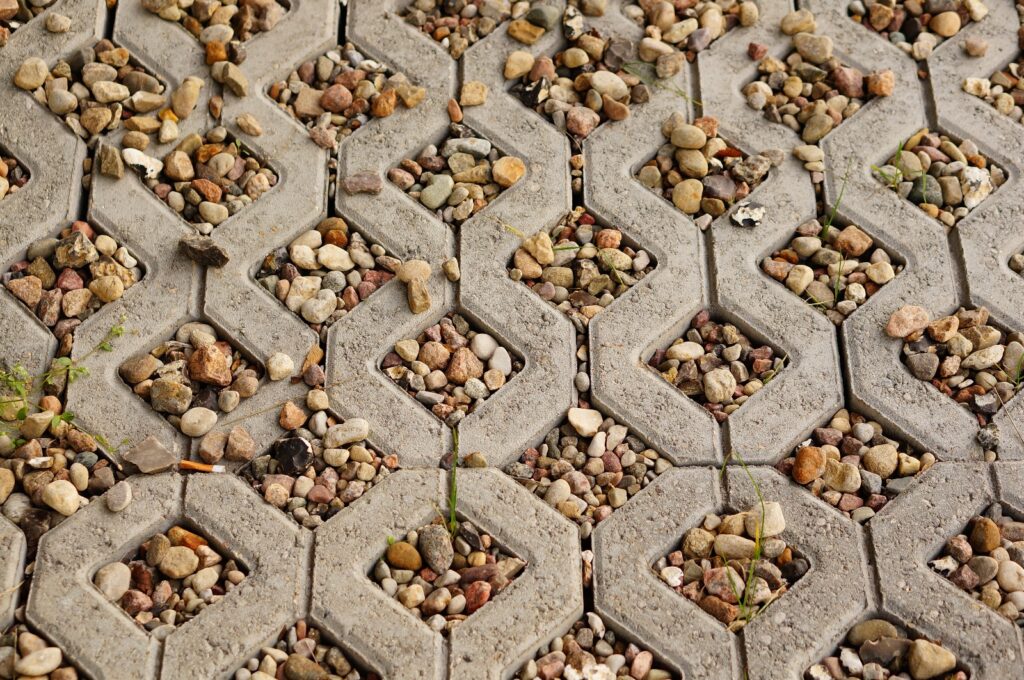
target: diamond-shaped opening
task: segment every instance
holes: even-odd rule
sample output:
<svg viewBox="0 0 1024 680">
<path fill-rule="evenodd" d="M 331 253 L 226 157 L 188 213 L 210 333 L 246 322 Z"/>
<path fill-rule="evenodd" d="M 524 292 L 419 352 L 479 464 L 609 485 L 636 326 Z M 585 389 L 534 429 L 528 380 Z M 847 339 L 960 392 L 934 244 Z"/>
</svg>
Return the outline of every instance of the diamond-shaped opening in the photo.
<svg viewBox="0 0 1024 680">
<path fill-rule="evenodd" d="M 218 0 L 199 0 L 184 7 L 171 3 L 147 3 L 146 9 L 166 20 L 179 23 L 185 30 L 206 47 L 207 64 L 228 60 L 239 65 L 246 58 L 244 43 L 258 34 L 272 30 L 292 7 L 288 0 L 241 0 L 233 4 L 222 3 Z"/>
<path fill-rule="evenodd" d="M 69 356 L 75 328 L 105 305 L 118 300 L 144 276 L 144 270 L 126 247 L 88 222 L 77 220 L 51 237 L 40 239 L 30 245 L 23 258 L 12 264 L 2 278 L 7 290 L 29 308 L 35 315 L 61 342 L 59 356 Z"/>
<path fill-rule="evenodd" d="M 67 61 L 59 60 L 51 71 L 51 78 L 33 93 L 36 100 L 63 121 L 80 137 L 93 143 L 96 137 L 124 126 L 127 130 L 143 135 L 155 133 L 162 124 L 155 113 L 167 104 L 166 85 L 142 66 L 126 48 L 115 46 L 111 41 L 104 39 L 82 52 L 78 58 Z M 144 137 L 131 143 L 144 147 L 149 142 Z"/>
<path fill-rule="evenodd" d="M 680 210 L 692 218 L 701 229 L 705 229 L 715 219 L 723 215 L 732 205 L 748 196 L 767 176 L 771 167 L 771 161 L 763 155 L 748 156 L 718 135 L 718 120 L 713 117 L 701 117 L 688 124 L 682 114 L 675 113 L 661 127 L 668 141 L 659 148 L 655 156 L 638 169 L 636 177 L 642 184 L 674 204 Z"/>
<path fill-rule="evenodd" d="M 509 265 L 509 274 L 512 279 L 521 281 L 541 297 L 566 313 L 579 326 L 585 328 L 593 317 L 613 303 L 654 270 L 656 264 L 648 252 L 637 245 L 617 228 L 601 225 L 583 206 L 578 206 L 549 231 L 542 231 L 522 241 L 521 247 L 516 250 Z"/>
<path fill-rule="evenodd" d="M 0 490 L 12 511 L 9 517 L 25 534 L 29 560 L 34 559 L 39 540 L 45 533 L 82 507 L 86 500 L 94 501 L 126 476 L 103 451 L 112 447 L 109 443 L 77 428 L 71 415 L 61 418 L 63 400 L 51 395 L 43 397 L 36 409 L 5 388 L 0 388 L 0 398 L 4 402 L 0 410 L 0 422 L 7 431 L 0 435 Z M 19 421 L 16 413 L 24 407 L 28 415 Z"/>
<path fill-rule="evenodd" d="M 61 648 L 37 633 L 35 629 L 24 623 L 18 623 L 5 631 L 0 631 L 0 659 L 5 659 L 2 667 L 12 673 L 10 677 L 28 677 L 19 670 L 17 676 L 13 674 L 15 668 L 24 668 L 21 664 L 29 664 L 30 668 L 49 669 L 45 674 L 34 673 L 32 677 L 67 678 L 85 677 L 68 659 Z"/>
<path fill-rule="evenodd" d="M 214 606 L 246 579 L 250 572 L 244 564 L 190 523 L 179 521 L 165 531 L 154 534 L 121 559 L 105 563 L 93 574 L 93 584 L 106 598 L 118 604 L 124 612 L 147 631 L 162 639 L 175 628 L 199 616 L 207 607 Z"/>
<path fill-rule="evenodd" d="M 426 95 L 426 88 L 413 85 L 403 73 L 395 73 L 385 65 L 366 57 L 351 43 L 337 46 L 314 59 L 304 61 L 283 80 L 272 83 L 267 90 L 267 96 L 308 130 L 311 138 L 320 146 L 333 150 L 346 138 L 357 131 L 371 119 L 391 116 L 399 102 L 406 109 L 416 108 Z M 319 124 L 326 113 L 330 121 L 325 125 Z"/>
<path fill-rule="evenodd" d="M 904 270 L 903 259 L 883 247 L 879 241 L 855 224 L 835 217 L 831 208 L 819 205 L 818 217 L 807 221 L 798 226 L 793 236 L 779 248 L 774 250 L 762 260 L 762 271 L 824 314 L 836 325 L 840 325 L 884 286 Z"/>
<path fill-rule="evenodd" d="M 1007 180 L 1006 173 L 980 152 L 976 144 L 968 139 L 958 143 L 950 136 L 924 128 L 916 133 L 900 146 L 884 165 L 871 168 L 876 180 L 949 228 L 965 217 Z"/>
<path fill-rule="evenodd" d="M 602 618 L 596 612 L 588 611 L 570 627 L 565 634 L 555 638 L 540 648 L 533 657 L 523 665 L 519 677 L 538 677 L 553 680 L 572 677 L 611 678 L 644 678 L 664 680 L 682 677 L 672 671 L 648 650 L 637 645 L 624 636 L 607 628 Z M 590 669 L 585 674 L 584 668 Z"/>
<path fill-rule="evenodd" d="M 896 618 L 886 615 L 866 619 L 851 627 L 833 653 L 807 669 L 804 677 L 810 680 L 828 680 L 838 677 L 908 677 L 921 676 L 922 671 L 918 665 L 918 659 L 930 659 L 929 670 L 933 677 L 940 677 L 952 680 L 968 680 L 971 676 L 969 669 L 938 641 L 932 641 L 918 634 Z"/>
<path fill-rule="evenodd" d="M 933 453 L 917 451 L 900 439 L 887 436 L 882 425 L 853 410 L 841 408 L 826 425 L 815 429 L 810 437 L 795 448 L 793 455 L 784 459 L 776 466 L 779 471 L 805 487 L 816 496 L 858 522 L 867 522 L 894 498 L 912 484 L 916 477 L 934 465 L 936 457 Z"/>
<path fill-rule="evenodd" d="M 1014 398 L 1024 384 L 1024 332 L 1008 331 L 991 318 L 987 307 L 972 309 L 959 309 L 956 313 L 932 321 L 924 332 L 915 333 L 904 340 L 901 356 L 911 374 L 916 378 L 927 382 L 971 412 L 982 426 L 987 425 L 991 417 Z"/>
<path fill-rule="evenodd" d="M 258 670 L 270 677 L 277 677 L 277 667 L 283 668 L 285 678 L 299 677 L 306 678 L 348 678 L 352 680 L 380 680 L 382 676 L 378 673 L 367 671 L 345 647 L 336 643 L 334 639 L 325 632 L 300 619 L 293 625 L 285 629 L 274 643 L 266 645 L 237 670 L 255 674 Z M 243 677 L 237 672 L 231 677 Z"/>
<path fill-rule="evenodd" d="M 657 476 L 674 466 L 670 461 L 648 445 L 626 426 L 605 415 L 582 400 L 577 407 L 570 408 L 564 421 L 546 434 L 539 446 L 527 448 L 519 460 L 508 465 L 504 471 L 533 493 L 580 526 L 581 538 L 588 539 L 595 525 L 607 518 L 645 488 Z"/>
<path fill-rule="evenodd" d="M 655 61 L 661 56 L 677 50 L 685 56 L 686 61 L 693 62 L 698 53 L 706 49 L 714 42 L 739 25 L 750 26 L 756 21 L 758 3 L 753 0 L 721 3 L 716 0 L 698 0 L 691 2 L 662 3 L 654 2 L 632 2 L 623 6 L 622 10 L 625 16 L 644 28 L 648 36 L 655 35 L 659 37 L 654 45 L 648 47 L 646 61 Z"/>
<path fill-rule="evenodd" d="M 258 157 L 239 140 L 230 135 L 224 127 L 217 126 L 202 136 L 192 134 L 184 139 L 160 161 L 134 149 L 125 149 L 125 162 L 140 174 L 144 182 L 169 208 L 204 234 L 210 234 L 214 228 L 256 201 L 278 183 L 278 176 L 268 163 Z"/>
<path fill-rule="evenodd" d="M 752 340 L 732 323 L 717 321 L 704 309 L 691 320 L 685 333 L 665 348 L 656 350 L 648 360 L 649 366 L 686 395 L 704 407 L 719 422 L 723 422 L 753 395 L 760 390 L 785 367 L 785 357 L 775 347 Z"/>
<path fill-rule="evenodd" d="M 847 11 L 852 20 L 877 33 L 918 61 L 927 60 L 935 47 L 946 39 L 955 35 L 969 22 L 982 20 L 988 11 L 983 2 L 973 3 L 971 7 L 957 0 L 934 0 L 918 1 L 894 0 L 887 2 L 869 1 L 848 3 Z"/>
<path fill-rule="evenodd" d="M 859 111 L 877 92 L 881 92 L 879 80 L 891 78 L 891 74 L 865 73 L 858 68 L 845 65 L 838 56 L 832 54 L 831 42 L 827 36 L 793 37 L 794 50 L 782 60 L 768 54 L 758 57 L 758 76 L 742 89 L 749 107 L 763 111 L 765 119 L 782 124 L 797 132 L 805 143 L 816 143 Z"/>
<path fill-rule="evenodd" d="M 257 281 L 291 311 L 299 316 L 324 340 L 329 327 L 394 277 L 402 261 L 389 255 L 382 245 L 370 242 L 341 217 L 328 217 L 311 230 L 293 239 L 288 245 L 277 248 L 264 258 L 256 273 Z"/>
<path fill-rule="evenodd" d="M 421 206 L 449 225 L 456 226 L 483 210 L 503 192 L 521 179 L 526 170 L 525 162 L 518 157 L 506 155 L 489 141 L 463 124 L 451 123 L 446 137 L 440 145 L 432 144 L 423 149 L 415 158 L 408 158 L 387 172 L 389 180 L 405 192 Z"/>
<path fill-rule="evenodd" d="M 412 0 L 398 13 L 402 19 L 439 43 L 453 59 L 459 59 L 469 47 L 491 34 L 502 24 L 511 18 L 508 3 L 473 0 Z M 543 33 L 543 29 L 533 24 L 517 27 L 517 32 L 522 31 L 524 37 L 535 35 L 534 42 Z M 528 24 L 524 18 L 518 18 L 517 23 Z"/>
<path fill-rule="evenodd" d="M 973 599 L 981 602 L 1012 622 L 1019 623 L 1024 619 L 1024 597 L 1020 588 L 1024 580 L 1024 554 L 1019 546 L 1024 537 L 1024 524 L 1016 513 L 1012 513 L 1000 503 L 994 503 L 982 513 L 972 518 L 960 533 L 946 541 L 928 565 Z"/>
<path fill-rule="evenodd" d="M 380 366 L 381 370 L 419 403 L 448 424 L 456 423 L 511 380 L 523 369 L 524 363 L 521 358 L 500 344 L 499 339 L 490 333 L 479 331 L 468 317 L 456 312 L 449 312 L 440 321 L 429 326 L 416 337 L 401 340 L 384 356 Z"/>
<path fill-rule="evenodd" d="M 504 72 L 509 91 L 525 105 L 551 121 L 557 129 L 570 135 L 577 146 L 598 127 L 606 122 L 622 120 L 629 116 L 631 105 L 647 102 L 650 97 L 650 90 L 638 74 L 629 71 L 635 64 L 636 45 L 626 39 L 603 35 L 596 28 L 583 32 L 582 21 L 575 37 L 552 57 L 544 56 L 534 59 L 527 51 L 517 50 L 507 57 Z"/>
<path fill-rule="evenodd" d="M 219 417 L 236 409 L 240 400 L 253 396 L 259 388 L 263 370 L 259 364 L 221 336 L 213 326 L 200 321 L 192 321 L 182 325 L 171 339 L 159 344 L 147 353 L 135 356 L 122 363 L 118 370 L 122 379 L 135 393 L 186 435 L 196 438 L 205 435 L 216 425 Z M 248 460 L 242 454 L 243 449 L 251 456 L 253 443 L 249 436 L 236 433 L 236 445 L 240 459 Z"/>
<path fill-rule="evenodd" d="M 28 183 L 30 176 L 29 170 L 2 146 L 0 146 L 0 200 L 13 196 Z"/>
<path fill-rule="evenodd" d="M 267 453 L 254 459 L 239 471 L 241 475 L 266 501 L 288 515 L 303 527 L 313 530 L 371 490 L 399 467 L 399 456 L 382 454 L 366 441 L 369 427 L 365 420 L 356 418 L 342 422 L 324 409 L 314 410 L 308 399 L 306 411 L 294 405 L 285 408 L 291 420 L 281 423 L 290 431 L 275 442 Z M 199 454 L 207 463 L 219 460 L 218 449 L 208 453 L 201 444 Z"/>
<path fill-rule="evenodd" d="M 0 6 L 0 48 L 5 46 L 11 34 L 45 11 L 50 6 L 54 4 L 55 0 L 37 0 L 37 2 L 20 3 L 15 0 L 5 0 Z"/>
<path fill-rule="evenodd" d="M 698 606 L 733 632 L 737 632 L 772 603 L 784 595 L 810 568 L 809 562 L 796 546 L 790 545 L 780 536 L 786 525 L 779 503 L 765 501 L 764 506 L 765 521 L 761 522 L 761 507 L 743 512 L 707 515 L 699 525 L 684 532 L 678 547 L 651 565 L 663 583 Z M 755 564 L 754 554 L 761 555 Z"/>
<path fill-rule="evenodd" d="M 387 547 L 368 575 L 372 581 L 433 630 L 445 635 L 471 615 L 497 598 L 508 585 L 521 575 L 528 563 L 498 544 L 496 539 L 476 526 L 471 520 L 460 516 L 454 539 L 443 519 L 417 528 L 404 537 L 389 537 Z"/>
<path fill-rule="evenodd" d="M 1024 70 L 1024 54 L 1019 54 L 1015 60 L 1010 62 L 1002 69 L 994 73 L 988 78 L 965 78 L 962 88 L 968 93 L 983 99 L 994 107 L 999 113 L 1009 116 L 1017 122 L 1022 122 L 1022 106 L 1024 106 L 1024 83 L 1020 80 Z"/>
</svg>

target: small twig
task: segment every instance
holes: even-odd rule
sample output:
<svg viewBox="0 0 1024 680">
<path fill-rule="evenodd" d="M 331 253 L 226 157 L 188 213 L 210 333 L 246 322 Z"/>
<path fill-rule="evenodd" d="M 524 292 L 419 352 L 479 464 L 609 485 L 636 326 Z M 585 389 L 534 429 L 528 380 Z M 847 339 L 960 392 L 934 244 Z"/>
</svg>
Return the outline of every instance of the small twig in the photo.
<svg viewBox="0 0 1024 680">
<path fill-rule="evenodd" d="M 701 102 L 692 98 L 683 90 L 673 85 L 667 84 L 665 80 L 657 78 L 656 67 L 652 64 L 640 61 L 630 61 L 623 64 L 623 70 L 639 79 L 646 85 L 670 92 L 697 106 L 703 106 Z"/>
<path fill-rule="evenodd" d="M 26 582 L 28 580 L 24 579 L 19 582 L 13 586 L 5 590 L 0 591 L 0 598 L 1 598 L 14 593 L 20 589 Z"/>
</svg>

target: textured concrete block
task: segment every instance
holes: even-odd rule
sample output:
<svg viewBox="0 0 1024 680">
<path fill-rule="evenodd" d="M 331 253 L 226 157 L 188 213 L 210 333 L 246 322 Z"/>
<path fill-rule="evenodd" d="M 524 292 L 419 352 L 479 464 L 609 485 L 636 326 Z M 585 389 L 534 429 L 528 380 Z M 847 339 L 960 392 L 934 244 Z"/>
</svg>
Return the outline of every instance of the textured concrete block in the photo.
<svg viewBox="0 0 1024 680">
<path fill-rule="evenodd" d="M 920 482 L 891 503 L 891 507 L 872 522 L 871 533 L 882 605 L 929 637 L 939 639 L 981 678 L 1014 678 L 1021 658 L 1020 630 L 983 603 L 971 598 L 927 566 L 946 540 L 962 531 L 970 519 L 998 499 L 990 477 L 990 467 L 983 464 L 945 463 L 936 465 L 923 476 Z M 1008 470 L 1005 474 L 1010 486 L 1013 474 Z"/>
</svg>

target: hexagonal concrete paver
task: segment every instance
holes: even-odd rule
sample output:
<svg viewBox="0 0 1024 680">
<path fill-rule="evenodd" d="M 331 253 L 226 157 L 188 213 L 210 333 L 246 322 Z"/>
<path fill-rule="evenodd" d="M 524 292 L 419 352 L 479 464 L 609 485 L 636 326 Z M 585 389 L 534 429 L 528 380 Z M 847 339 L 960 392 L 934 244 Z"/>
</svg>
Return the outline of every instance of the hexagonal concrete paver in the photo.
<svg viewBox="0 0 1024 680">
<path fill-rule="evenodd" d="M 667 471 L 628 505 L 598 525 L 593 535 L 594 553 L 594 607 L 610 626 L 632 632 L 655 653 L 683 672 L 684 676 L 721 680 L 737 677 L 741 661 L 737 639 L 715 620 L 692 603 L 668 589 L 651 568 L 655 560 L 669 551 L 687 529 L 699 523 L 705 515 L 718 509 L 724 501 L 715 471 L 709 468 L 687 468 Z"/>
<path fill-rule="evenodd" d="M 133 501 L 122 513 L 112 514 L 102 501 L 92 503 L 43 538 L 27 610 L 29 621 L 47 632 L 86 672 L 99 677 L 168 678 L 205 677 L 230 670 L 300 613 L 309 543 L 297 527 L 253 496 L 239 479 L 226 475 L 199 476 L 186 480 L 173 473 L 131 478 Z M 161 643 L 139 627 L 91 584 L 95 569 L 118 558 L 156 531 L 166 528 L 181 518 L 203 528 L 216 544 L 227 546 L 252 570 L 249 577 L 224 600 L 166 638 L 162 655 L 157 652 Z M 270 540 L 276 547 L 271 553 L 263 549 Z"/>
<path fill-rule="evenodd" d="M 442 636 L 421 624 L 367 577 L 388 535 L 399 536 L 430 521 L 446 501 L 445 478 L 443 471 L 405 471 L 393 473 L 377 492 L 361 499 L 317 530 L 313 594 L 312 619 L 329 633 L 350 642 L 351 648 L 388 677 L 409 678 L 444 677 L 444 666 L 449 677 L 501 677 L 522 662 L 538 645 L 569 625 L 584 610 L 578 544 L 574 527 L 496 470 L 461 470 L 458 476 L 458 510 L 528 563 L 527 569 L 498 598 L 456 627 L 445 646 Z"/>
<path fill-rule="evenodd" d="M 871 523 L 871 540 L 874 550 L 882 605 L 896 616 L 913 624 L 923 635 L 940 640 L 981 678 L 1014 678 L 1022 655 L 1019 629 L 982 603 L 969 597 L 926 565 L 946 541 L 960 531 L 970 518 L 998 499 L 987 464 L 940 463 L 927 472 L 916 485 L 893 502 L 891 508 Z M 971 630 L 969 639 L 962 634 Z"/>
</svg>

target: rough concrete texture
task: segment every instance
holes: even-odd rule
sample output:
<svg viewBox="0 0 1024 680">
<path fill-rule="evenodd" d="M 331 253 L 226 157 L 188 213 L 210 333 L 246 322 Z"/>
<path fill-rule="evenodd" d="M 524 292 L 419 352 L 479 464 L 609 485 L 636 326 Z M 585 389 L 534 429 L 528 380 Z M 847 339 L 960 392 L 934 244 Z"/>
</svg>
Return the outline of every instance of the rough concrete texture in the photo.
<svg viewBox="0 0 1024 680">
<path fill-rule="evenodd" d="M 728 505 L 735 511 L 757 511 L 761 499 L 779 502 L 787 524 L 781 538 L 803 554 L 810 564 L 810 569 L 791 589 L 744 628 L 742 633 L 749 678 L 797 677 L 819 657 L 808 653 L 817 641 L 844 632 L 858 620 L 868 603 L 869 582 L 862 530 L 856 523 L 827 507 L 788 479 L 768 468 L 743 469 L 733 466 L 727 473 Z"/>
<path fill-rule="evenodd" d="M 102 0 L 62 0 L 52 8 L 72 19 L 69 33 L 48 33 L 42 17 L 20 28 L 0 51 L 0 144 L 31 171 L 30 183 L 0 202 L 0 263 L 6 271 L 34 241 L 83 218 L 126 245 L 145 271 L 145 280 L 86 320 L 76 332 L 73 357 L 90 371 L 68 389 L 67 404 L 83 427 L 110 440 L 114 461 L 151 433 L 183 460 L 196 446 L 132 392 L 116 373 L 120 363 L 167 340 L 184 321 L 203 320 L 257 363 L 283 351 L 299 366 L 318 337 L 253 279 L 263 257 L 333 214 L 396 257 L 431 262 L 429 311 L 411 314 L 403 283 L 391 281 L 331 327 L 322 346 L 332 414 L 370 422 L 369 442 L 403 467 L 313 532 L 301 529 L 233 475 L 131 477 L 135 501 L 117 515 L 97 499 L 45 535 L 26 585 L 24 535 L 0 517 L 0 629 L 21 617 L 65 652 L 87 678 L 230 678 L 234 670 L 298 619 L 307 617 L 364 667 L 390 679 L 507 678 L 592 607 L 616 634 L 654 652 L 661 664 L 690 680 L 791 679 L 834 649 L 853 623 L 879 614 L 949 647 L 979 680 L 1018 677 L 1023 652 L 1019 630 L 930 570 L 926 562 L 979 511 L 995 500 L 1024 514 L 1024 466 L 1024 400 L 1016 398 L 993 419 L 1001 431 L 1000 462 L 986 465 L 972 415 L 909 373 L 882 327 L 894 309 L 920 303 L 934 316 L 984 304 L 1007 330 L 1024 330 L 1024 281 L 1006 262 L 1024 247 L 1020 186 L 1024 139 L 1020 125 L 961 89 L 963 77 L 987 77 L 1018 53 L 1013 3 L 987 0 L 991 14 L 940 45 L 926 63 L 925 80 L 902 51 L 847 19 L 845 1 L 802 0 L 843 61 L 865 70 L 892 69 L 897 85 L 892 97 L 875 99 L 823 139 L 826 203 L 845 191 L 837 217 L 859 225 L 906 266 L 837 330 L 820 314 L 760 272 L 760 262 L 816 212 L 808 174 L 788 155 L 798 135 L 747 107 L 740 90 L 757 73 L 746 46 L 759 41 L 780 59 L 792 49 L 777 25 L 791 3 L 759 0 L 761 21 L 717 40 L 624 121 L 604 124 L 579 146 L 510 94 L 501 69 L 511 49 L 551 56 L 567 45 L 556 29 L 528 47 L 508 37 L 506 22 L 455 61 L 440 44 L 399 17 L 408 0 L 292 0 L 282 22 L 246 43 L 249 96 L 226 94 L 220 121 L 209 113 L 209 100 L 222 89 L 211 79 L 202 46 L 179 24 L 163 21 L 132 0 L 108 13 Z M 414 337 L 449 311 L 460 312 L 524 361 L 524 370 L 459 424 L 461 453 L 482 452 L 492 468 L 501 468 L 541 442 L 582 396 L 677 464 L 595 528 L 589 544 L 581 545 L 576 527 L 497 470 L 459 470 L 457 510 L 529 564 L 515 583 L 444 639 L 410 615 L 368 578 L 388 539 L 432 521 L 448 499 L 447 476 L 437 465 L 453 448 L 452 432 L 379 370 L 381 359 L 399 340 Z M 222 269 L 203 269 L 180 253 L 177 241 L 192 230 L 129 170 L 121 181 L 96 174 L 84 191 L 81 164 L 94 150 L 11 82 L 23 59 L 40 55 L 50 66 L 103 37 L 111 38 L 172 89 L 192 75 L 206 80 L 197 107 L 179 126 L 182 136 L 223 124 L 280 176 L 278 186 L 213 231 L 231 259 Z M 650 566 L 708 513 L 746 510 L 757 501 L 749 476 L 733 464 L 722 477 L 717 469 L 733 451 L 741 455 L 764 497 L 783 504 L 787 539 L 809 558 L 811 570 L 763 614 L 735 635 L 661 582 Z M 585 336 L 591 392 L 576 392 L 577 333 L 567 317 L 506 274 L 520 236 L 551 229 L 573 206 L 569 160 L 576 153 L 585 158 L 582 205 L 652 256 L 656 270 L 594 318 Z M 250 572 L 242 587 L 161 643 L 148 635 L 91 585 L 96 570 L 177 521 L 201 531 Z M 862 528 L 770 468 L 845 403 L 882 423 L 889 433 L 941 459 Z M 779 147 L 788 156 L 749 197 L 768 208 L 762 225 L 748 231 L 722 216 L 705 231 L 633 177 L 664 143 L 660 124 L 675 111 L 719 118 L 721 136 L 748 155 Z M 525 177 L 457 229 L 445 224 L 385 178 L 381 193 L 350 195 L 330 185 L 332 160 L 340 177 L 386 171 L 448 135 L 447 102 L 471 79 L 489 86 L 486 104 L 465 109 L 465 125 L 526 164 Z M 345 41 L 428 90 L 419 107 L 369 121 L 330 155 L 265 94 L 300 64 Z M 784 371 L 722 425 L 645 364 L 704 308 L 789 357 Z M 950 231 L 872 178 L 870 169 L 925 126 L 974 142 L 1009 174 L 1008 182 Z M 54 336 L 5 289 L 0 296 L 0 363 L 40 374 L 58 350 Z M 279 405 L 304 399 L 304 385 L 263 380 L 260 390 L 217 426 L 245 425 L 263 453 L 279 435 Z M 607 14 L 586 24 L 636 42 L 643 32 L 620 13 L 625 0 L 610 0 Z M 593 550 L 594 582 L 585 599 L 580 550 Z M 115 323 L 127 329 L 110 352 L 91 352 Z M 243 112 L 258 119 L 264 134 L 249 138 L 234 123 Z M 971 36 L 989 41 L 987 55 L 969 59 L 962 48 Z M 453 256 L 460 261 L 462 280 L 448 282 L 440 265 Z M 147 152 L 160 158 L 174 146 L 153 140 Z M 118 148 L 121 131 L 102 140 Z"/>
<path fill-rule="evenodd" d="M 369 573 L 386 548 L 388 535 L 398 538 L 432 521 L 447 502 L 447 485 L 444 471 L 400 471 L 388 477 L 373 494 L 368 494 L 321 527 L 316 534 L 311 616 L 322 628 L 345 644 L 369 666 L 387 678 L 506 678 L 542 644 L 565 631 L 583 612 L 583 589 L 578 577 L 581 567 L 576 528 L 497 470 L 466 470 L 459 474 L 458 514 L 492 535 L 505 550 L 527 562 L 525 570 L 493 600 L 458 626 L 447 641 L 403 609 L 402 605 L 370 580 Z"/>
<path fill-rule="evenodd" d="M 592 536 L 595 553 L 594 600 L 596 611 L 615 629 L 634 636 L 685 676 L 714 680 L 740 677 L 739 644 L 721 624 L 694 604 L 668 588 L 652 569 L 653 563 L 676 547 L 687 530 L 700 524 L 705 515 L 722 511 L 724 502 L 717 471 L 711 468 L 669 469 L 627 506 L 599 525 Z"/>
<path fill-rule="evenodd" d="M 22 579 L 26 549 L 24 536 L 19 529 L 4 517 L 0 522 L 0 575 L 0 627 L 6 628 L 12 622 L 17 602 L 17 595 Z"/>
<path fill-rule="evenodd" d="M 940 639 L 980 678 L 1011 678 L 1019 676 L 1021 653 L 1019 628 L 986 606 L 973 599 L 926 565 L 927 561 L 934 558 L 948 538 L 962 532 L 970 519 L 1001 498 L 994 490 L 990 467 L 980 464 L 942 463 L 929 470 L 918 484 L 897 498 L 887 512 L 874 519 L 870 529 L 882 606 L 933 639 Z M 1019 466 L 999 465 L 1006 470 L 1000 477 L 1008 488 L 1019 488 Z M 1020 499 L 1018 491 L 1011 491 L 1008 498 L 1015 501 Z"/>
</svg>

